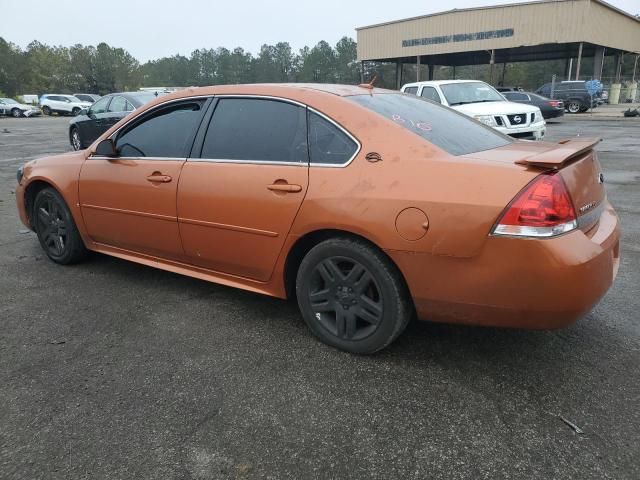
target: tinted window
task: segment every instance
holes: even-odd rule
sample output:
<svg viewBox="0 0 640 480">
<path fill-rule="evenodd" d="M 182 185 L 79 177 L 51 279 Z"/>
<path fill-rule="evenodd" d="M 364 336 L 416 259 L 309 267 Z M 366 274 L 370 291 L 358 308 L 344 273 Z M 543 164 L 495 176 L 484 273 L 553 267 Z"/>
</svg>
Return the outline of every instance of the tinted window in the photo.
<svg viewBox="0 0 640 480">
<path fill-rule="evenodd" d="M 424 86 L 422 92 L 421 91 L 421 96 L 435 102 L 440 103 L 441 103 L 440 97 L 438 93 L 435 88 L 427 86 Z"/>
<path fill-rule="evenodd" d="M 133 126 L 123 131 L 116 140 L 116 146 L 121 156 L 126 157 L 161 157 L 182 158 L 187 156 L 194 135 L 201 118 L 202 108 L 205 100 L 194 100 L 157 108 L 145 116 L 140 122 L 136 122 Z"/>
<path fill-rule="evenodd" d="M 335 164 L 340 165 L 348 162 L 358 149 L 358 145 L 347 135 L 335 125 L 319 115 L 309 111 L 308 119 L 309 127 L 309 151 L 311 163 Z"/>
<path fill-rule="evenodd" d="M 126 100 L 125 98 L 120 96 L 116 96 L 115 98 L 114 96 L 109 106 L 108 111 L 111 112 L 122 112 L 126 110 Z"/>
<path fill-rule="evenodd" d="M 361 95 L 345 97 L 381 115 L 385 118 L 400 125 L 453 155 L 462 155 L 500 147 L 512 143 L 512 139 L 451 109 L 426 101 L 419 97 L 395 94 L 379 94 L 375 95 Z"/>
<path fill-rule="evenodd" d="M 306 135 L 305 108 L 281 101 L 250 98 L 222 98 L 217 104 L 204 141 L 201 158 L 218 159 L 264 161 L 308 162 Z"/>
<path fill-rule="evenodd" d="M 410 87 L 406 87 L 404 91 L 404 93 L 416 95 L 418 90 L 418 88 L 417 86 L 414 86 Z"/>
<path fill-rule="evenodd" d="M 88 111 L 92 114 L 98 114 L 105 113 L 107 110 L 107 105 L 109 101 L 112 97 L 103 97 L 92 105 Z"/>
<path fill-rule="evenodd" d="M 133 111 L 134 109 L 133 105 L 127 101 L 126 102 L 125 111 Z"/>
</svg>

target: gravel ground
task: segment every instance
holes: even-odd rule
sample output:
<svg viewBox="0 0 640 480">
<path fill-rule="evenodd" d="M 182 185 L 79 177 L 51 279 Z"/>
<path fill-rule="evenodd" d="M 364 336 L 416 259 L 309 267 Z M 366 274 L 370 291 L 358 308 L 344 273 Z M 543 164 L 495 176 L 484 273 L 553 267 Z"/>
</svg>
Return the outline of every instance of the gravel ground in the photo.
<svg viewBox="0 0 640 480">
<path fill-rule="evenodd" d="M 307 478 L 418 479 L 431 478 L 640 479 L 640 348 L 640 122 L 574 121 L 570 117 L 548 126 L 548 138 L 554 140 L 579 134 L 605 137 L 599 149 L 610 197 L 623 223 L 622 263 L 616 285 L 590 314 L 570 328 L 553 332 L 535 332 L 414 323 L 394 345 L 376 356 L 360 357 L 339 352 L 317 342 L 305 328 L 294 304 L 219 286 L 99 255 L 74 267 L 60 267 L 47 260 L 36 239 L 18 220 L 13 193 L 16 168 L 30 158 L 69 150 L 65 118 L 0 119 L 0 460 L 0 479 L 184 479 Z"/>
</svg>

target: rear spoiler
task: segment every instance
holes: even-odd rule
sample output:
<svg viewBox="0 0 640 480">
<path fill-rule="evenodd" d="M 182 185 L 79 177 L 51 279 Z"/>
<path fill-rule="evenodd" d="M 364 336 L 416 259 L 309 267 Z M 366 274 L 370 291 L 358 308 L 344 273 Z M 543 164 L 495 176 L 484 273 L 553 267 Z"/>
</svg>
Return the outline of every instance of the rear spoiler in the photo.
<svg viewBox="0 0 640 480">
<path fill-rule="evenodd" d="M 562 140 L 558 142 L 559 147 L 548 150 L 544 152 L 524 159 L 518 160 L 514 163 L 521 165 L 534 166 L 557 169 L 571 160 L 576 158 L 590 150 L 602 140 L 601 138 L 587 138 L 577 137 L 575 138 Z"/>
</svg>

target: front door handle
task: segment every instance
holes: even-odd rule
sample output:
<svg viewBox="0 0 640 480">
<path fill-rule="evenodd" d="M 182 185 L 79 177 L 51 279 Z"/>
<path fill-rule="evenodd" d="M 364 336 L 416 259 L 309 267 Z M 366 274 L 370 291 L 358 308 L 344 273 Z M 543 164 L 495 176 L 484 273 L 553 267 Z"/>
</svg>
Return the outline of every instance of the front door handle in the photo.
<svg viewBox="0 0 640 480">
<path fill-rule="evenodd" d="M 167 175 L 164 175 L 159 172 L 154 172 L 153 174 L 147 177 L 146 176 L 147 181 L 154 183 L 168 183 L 172 181 L 172 177 Z"/>
<path fill-rule="evenodd" d="M 302 186 L 295 184 L 279 183 L 269 185 L 267 188 L 272 191 L 292 193 L 300 192 L 302 190 Z"/>
</svg>

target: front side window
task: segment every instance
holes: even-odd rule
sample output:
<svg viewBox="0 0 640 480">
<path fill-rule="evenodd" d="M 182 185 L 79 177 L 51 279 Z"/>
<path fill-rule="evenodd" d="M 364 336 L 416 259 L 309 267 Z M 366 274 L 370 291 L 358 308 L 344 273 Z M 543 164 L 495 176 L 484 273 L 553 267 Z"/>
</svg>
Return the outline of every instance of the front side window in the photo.
<svg viewBox="0 0 640 480">
<path fill-rule="evenodd" d="M 107 106 L 111 97 L 103 97 L 92 105 L 89 110 L 90 113 L 95 115 L 96 114 L 101 114 L 106 112 L 107 110 Z"/>
<path fill-rule="evenodd" d="M 121 157 L 184 158 L 188 155 L 195 132 L 201 119 L 202 110 L 205 100 L 197 99 L 159 107 L 148 113 L 139 121 L 134 122 L 132 126 L 124 129 L 118 136 L 116 140 L 116 147 Z"/>
<path fill-rule="evenodd" d="M 308 158 L 306 132 L 305 109 L 290 103 L 276 100 L 252 98 L 223 98 L 218 101 L 204 140 L 201 157 L 208 159 L 307 163 Z"/>
<path fill-rule="evenodd" d="M 308 116 L 309 132 L 309 152 L 311 164 L 322 164 L 341 165 L 346 163 L 351 159 L 358 149 L 358 144 L 335 125 L 321 116 L 315 113 L 310 111 Z"/>
<path fill-rule="evenodd" d="M 358 104 L 407 129 L 452 155 L 462 155 L 497 148 L 513 142 L 511 138 L 454 110 L 425 100 L 419 97 L 396 94 L 377 94 L 346 97 Z"/>
<path fill-rule="evenodd" d="M 126 110 L 126 105 L 127 103 L 125 98 L 120 96 L 115 96 L 112 100 L 109 106 L 108 111 L 111 112 L 122 112 Z"/>
<path fill-rule="evenodd" d="M 421 94 L 422 97 L 435 102 L 440 103 L 441 103 L 441 100 L 439 95 L 435 88 L 429 86 L 425 86 L 422 91 Z"/>
</svg>

